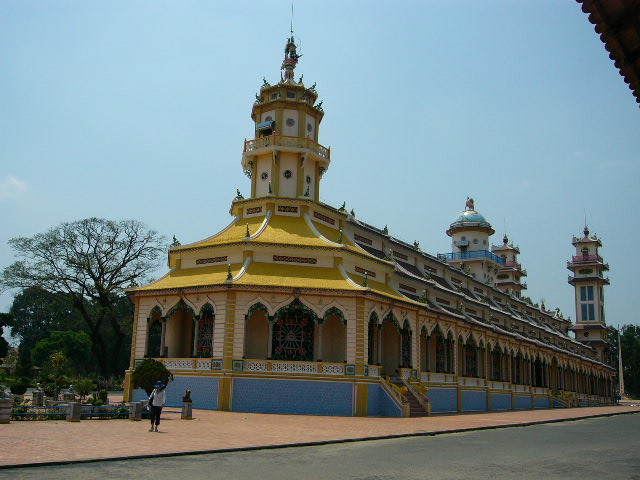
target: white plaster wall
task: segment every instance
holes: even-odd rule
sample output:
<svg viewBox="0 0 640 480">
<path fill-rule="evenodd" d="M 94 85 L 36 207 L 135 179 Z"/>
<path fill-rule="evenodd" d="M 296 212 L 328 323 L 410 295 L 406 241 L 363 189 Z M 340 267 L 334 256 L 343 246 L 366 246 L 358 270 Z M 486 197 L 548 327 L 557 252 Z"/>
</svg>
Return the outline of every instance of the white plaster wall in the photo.
<svg viewBox="0 0 640 480">
<path fill-rule="evenodd" d="M 315 140 L 316 124 L 316 122 L 314 118 L 310 116 L 306 116 L 306 123 L 304 127 L 305 135 L 308 138 Z M 307 125 L 311 125 L 311 129 L 309 130 Z"/>
<path fill-rule="evenodd" d="M 285 109 L 283 113 L 283 128 L 282 130 L 284 135 L 289 136 L 298 136 L 298 129 L 299 115 L 297 110 L 293 110 Z M 291 118 L 294 122 L 293 125 L 289 126 L 287 120 Z"/>
<path fill-rule="evenodd" d="M 280 196 L 287 197 L 296 197 L 298 155 L 290 152 L 280 152 L 280 168 L 279 191 Z M 286 178 L 284 174 L 288 169 L 292 174 L 290 178 Z"/>
<path fill-rule="evenodd" d="M 316 166 L 316 162 L 307 159 L 304 164 L 303 172 L 304 176 L 303 183 L 303 190 L 301 193 L 303 196 L 306 192 L 308 186 L 309 188 L 309 198 L 315 198 L 315 186 Z M 308 176 L 311 182 L 307 183 L 307 178 Z"/>
<path fill-rule="evenodd" d="M 256 177 L 256 197 L 264 196 L 268 195 L 269 184 L 272 180 L 272 157 L 270 153 L 265 155 L 261 155 L 257 160 Z M 262 175 L 265 171 L 267 174 L 267 179 L 262 179 Z"/>
<path fill-rule="evenodd" d="M 262 113 L 259 124 L 260 123 L 266 121 L 267 116 L 268 117 L 272 117 L 270 118 L 275 121 L 276 119 L 276 115 L 275 110 L 269 110 L 271 111 L 264 112 Z"/>
</svg>

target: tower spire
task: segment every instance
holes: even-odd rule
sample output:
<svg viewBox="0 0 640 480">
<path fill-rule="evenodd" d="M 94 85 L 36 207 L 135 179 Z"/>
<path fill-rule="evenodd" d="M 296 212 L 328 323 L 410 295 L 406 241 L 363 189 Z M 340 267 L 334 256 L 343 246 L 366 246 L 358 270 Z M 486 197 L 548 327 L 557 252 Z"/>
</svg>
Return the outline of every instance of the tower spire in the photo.
<svg viewBox="0 0 640 480">
<path fill-rule="evenodd" d="M 285 56 L 281 67 L 282 75 L 282 82 L 294 82 L 294 71 L 299 58 L 302 56 L 297 53 L 297 47 L 295 43 L 293 32 L 293 2 L 292 0 L 291 9 L 290 35 L 285 46 Z"/>
</svg>

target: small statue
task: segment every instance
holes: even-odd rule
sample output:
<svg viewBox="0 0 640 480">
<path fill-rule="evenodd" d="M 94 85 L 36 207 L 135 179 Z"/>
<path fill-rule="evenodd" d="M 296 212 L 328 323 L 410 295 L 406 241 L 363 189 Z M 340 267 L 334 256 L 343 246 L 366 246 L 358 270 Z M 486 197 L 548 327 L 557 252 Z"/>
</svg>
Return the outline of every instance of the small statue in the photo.
<svg viewBox="0 0 640 480">
<path fill-rule="evenodd" d="M 318 82 L 314 82 L 314 83 L 310 88 L 309 90 L 314 91 L 315 91 L 316 83 Z"/>
<path fill-rule="evenodd" d="M 183 402 L 186 403 L 192 403 L 191 394 L 191 390 L 186 390 L 185 394 L 182 399 Z"/>
<path fill-rule="evenodd" d="M 346 200 L 339 209 L 339 211 L 346 211 L 345 205 L 346 207 Z"/>
<path fill-rule="evenodd" d="M 310 193 L 310 188 L 308 184 L 306 190 L 304 194 L 305 197 L 309 197 Z"/>
<path fill-rule="evenodd" d="M 236 200 L 241 200 L 245 198 L 243 196 L 240 192 L 238 188 L 237 191 Z"/>
<path fill-rule="evenodd" d="M 263 77 L 263 83 L 262 87 L 265 88 L 270 86 L 270 85 L 267 81 L 265 77 Z"/>
<path fill-rule="evenodd" d="M 355 213 L 353 209 L 351 209 L 350 214 L 351 216 L 355 217 Z"/>
<path fill-rule="evenodd" d="M 385 226 L 382 231 L 382 232 L 384 235 L 388 235 L 388 227 L 386 224 Z"/>
<path fill-rule="evenodd" d="M 261 98 L 258 94 L 255 94 L 255 103 L 262 103 L 262 99 Z"/>
<path fill-rule="evenodd" d="M 302 73 L 298 81 L 298 84 L 302 84 L 303 82 L 303 75 Z"/>
<path fill-rule="evenodd" d="M 465 206 L 465 210 L 475 210 L 474 205 L 474 199 L 467 196 L 467 198 Z"/>
<path fill-rule="evenodd" d="M 176 247 L 181 245 L 181 244 L 178 240 L 174 234 L 173 236 L 173 240 L 171 244 L 171 247 Z"/>
<path fill-rule="evenodd" d="M 413 243 L 415 249 L 418 250 L 419 250 L 419 241 L 415 240 L 417 241 L 414 241 L 414 245 Z"/>
<path fill-rule="evenodd" d="M 320 101 L 316 106 L 315 104 L 315 108 L 321 111 L 323 111 L 322 105 L 323 103 L 323 101 Z"/>
</svg>

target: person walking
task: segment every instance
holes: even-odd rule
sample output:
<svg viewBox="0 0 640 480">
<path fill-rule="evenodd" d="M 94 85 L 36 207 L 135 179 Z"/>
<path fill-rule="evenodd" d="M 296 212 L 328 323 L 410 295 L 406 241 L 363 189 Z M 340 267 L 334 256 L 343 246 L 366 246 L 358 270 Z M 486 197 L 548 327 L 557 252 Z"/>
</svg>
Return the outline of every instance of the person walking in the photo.
<svg viewBox="0 0 640 480">
<path fill-rule="evenodd" d="M 151 425 L 150 432 L 158 432 L 158 426 L 160 422 L 160 418 L 161 412 L 166 400 L 166 394 L 165 390 L 166 386 L 162 381 L 158 381 L 156 384 L 154 389 L 149 397 L 148 404 L 150 409 Z"/>
</svg>

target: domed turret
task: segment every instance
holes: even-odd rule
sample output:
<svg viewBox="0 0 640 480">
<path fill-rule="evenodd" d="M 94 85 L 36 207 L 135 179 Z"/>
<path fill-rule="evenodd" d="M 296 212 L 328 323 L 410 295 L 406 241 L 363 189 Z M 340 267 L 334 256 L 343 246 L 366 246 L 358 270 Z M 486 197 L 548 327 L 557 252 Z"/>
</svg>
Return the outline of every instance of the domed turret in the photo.
<svg viewBox="0 0 640 480">
<path fill-rule="evenodd" d="M 490 224 L 475 208 L 473 198 L 467 197 L 465 209 L 451 224 L 446 232 L 452 239 L 452 253 L 439 254 L 439 257 L 446 260 L 451 264 L 468 272 L 475 278 L 489 284 L 493 285 L 495 281 L 494 275 L 496 269 L 505 261 L 488 250 L 489 244 L 489 237 L 495 232 Z"/>
</svg>

